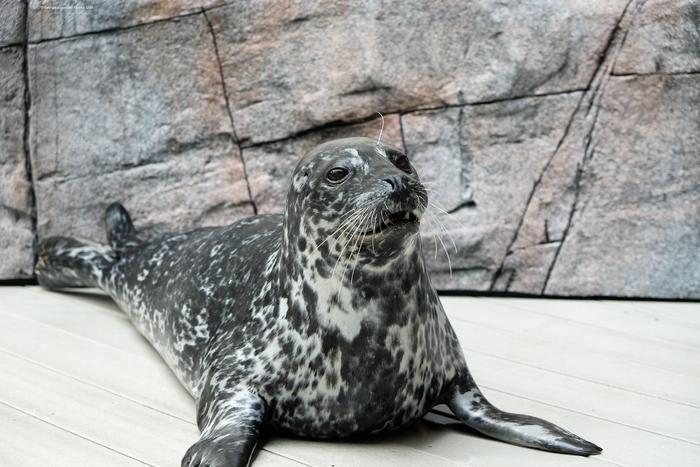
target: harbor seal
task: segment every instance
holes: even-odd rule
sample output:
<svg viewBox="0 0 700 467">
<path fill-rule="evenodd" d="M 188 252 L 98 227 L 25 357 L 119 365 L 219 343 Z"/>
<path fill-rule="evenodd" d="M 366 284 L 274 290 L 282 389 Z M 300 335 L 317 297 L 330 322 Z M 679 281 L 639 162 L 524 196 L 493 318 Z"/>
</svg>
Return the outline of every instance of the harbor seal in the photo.
<svg viewBox="0 0 700 467">
<path fill-rule="evenodd" d="M 599 447 L 551 423 L 529 416 L 503 412 L 488 402 L 470 375 L 461 348 L 431 283 L 422 255 L 419 224 L 427 205 L 427 193 L 403 151 L 367 138 L 347 138 L 323 144 L 304 156 L 292 174 L 285 214 L 250 217 L 224 227 L 210 227 L 150 240 L 140 240 L 124 207 L 113 203 L 106 211 L 108 245 L 98 245 L 66 237 L 49 237 L 39 246 L 37 272 L 39 283 L 49 288 L 94 286 L 108 293 L 161 355 L 196 401 L 201 438 L 184 455 L 182 466 L 243 466 L 249 463 L 263 427 L 299 437 L 323 439 L 387 432 L 411 424 L 437 404 L 446 403 L 461 422 L 489 436 L 515 444 L 551 451 L 588 456 L 602 451 Z"/>
</svg>

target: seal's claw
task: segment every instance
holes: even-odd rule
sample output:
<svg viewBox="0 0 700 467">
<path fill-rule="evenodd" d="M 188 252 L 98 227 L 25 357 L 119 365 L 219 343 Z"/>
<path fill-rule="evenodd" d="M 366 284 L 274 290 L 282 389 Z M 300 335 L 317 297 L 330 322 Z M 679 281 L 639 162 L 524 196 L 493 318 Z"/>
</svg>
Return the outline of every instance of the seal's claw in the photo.
<svg viewBox="0 0 700 467">
<path fill-rule="evenodd" d="M 200 440 L 189 448 L 182 460 L 181 467 L 246 467 L 249 463 L 251 455 L 244 447 L 225 436 L 210 438 L 205 438 Z"/>
</svg>

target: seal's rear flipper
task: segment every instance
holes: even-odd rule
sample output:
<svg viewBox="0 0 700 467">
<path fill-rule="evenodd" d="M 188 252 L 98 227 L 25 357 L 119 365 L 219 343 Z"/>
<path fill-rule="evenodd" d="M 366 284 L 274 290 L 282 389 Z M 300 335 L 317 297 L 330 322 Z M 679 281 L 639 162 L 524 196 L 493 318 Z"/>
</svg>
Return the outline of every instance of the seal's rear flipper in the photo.
<svg viewBox="0 0 700 467">
<path fill-rule="evenodd" d="M 482 394 L 471 377 L 467 373 L 466 384 L 457 384 L 446 402 L 457 418 L 468 426 L 488 436 L 513 444 L 554 452 L 586 456 L 600 454 L 603 450 L 594 444 L 583 439 L 572 433 L 544 420 L 531 416 L 504 412 L 492 405 Z"/>
<path fill-rule="evenodd" d="M 39 283 L 47 288 L 77 287 L 99 287 L 116 258 L 111 249 L 106 246 L 66 237 L 51 237 L 42 241 L 39 245 L 36 272 Z"/>
<path fill-rule="evenodd" d="M 131 248 L 138 246 L 141 242 L 138 238 L 134 227 L 130 217 L 126 209 L 119 203 L 115 202 L 108 207 L 105 214 L 105 220 L 106 232 L 109 243 L 113 250 L 117 253 L 122 253 Z"/>
</svg>

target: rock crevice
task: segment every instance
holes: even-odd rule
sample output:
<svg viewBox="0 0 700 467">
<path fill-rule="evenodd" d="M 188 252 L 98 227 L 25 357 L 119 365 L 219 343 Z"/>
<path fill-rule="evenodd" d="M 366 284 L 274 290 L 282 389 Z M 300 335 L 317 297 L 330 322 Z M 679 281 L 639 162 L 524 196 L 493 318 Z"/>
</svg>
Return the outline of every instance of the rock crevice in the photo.
<svg viewBox="0 0 700 467">
<path fill-rule="evenodd" d="M 236 130 L 235 124 L 228 95 L 218 46 L 215 32 L 211 22 L 208 17 L 206 11 L 202 9 L 202 13 L 207 23 L 208 28 L 210 32 L 220 76 L 223 95 L 225 101 L 226 111 L 229 118 L 232 130 L 231 135 L 233 144 L 236 146 L 236 150 L 241 161 L 243 174 L 246 184 L 246 188 L 250 202 L 252 206 L 253 212 L 256 216 L 258 214 L 258 210 L 252 195 L 246 167 Z"/>
<path fill-rule="evenodd" d="M 29 216 L 31 224 L 32 238 L 32 250 L 33 250 L 31 271 L 33 271 L 36 263 L 37 228 L 36 205 L 36 198 L 34 188 L 33 172 L 30 154 L 29 129 L 30 129 L 31 107 L 32 103 L 29 82 L 28 51 L 29 43 L 29 21 L 28 8 L 25 4 L 23 19 L 23 49 L 22 72 L 24 88 L 24 93 L 23 97 L 24 109 L 22 147 L 23 151 L 25 168 L 28 185 L 28 192 Z"/>
</svg>

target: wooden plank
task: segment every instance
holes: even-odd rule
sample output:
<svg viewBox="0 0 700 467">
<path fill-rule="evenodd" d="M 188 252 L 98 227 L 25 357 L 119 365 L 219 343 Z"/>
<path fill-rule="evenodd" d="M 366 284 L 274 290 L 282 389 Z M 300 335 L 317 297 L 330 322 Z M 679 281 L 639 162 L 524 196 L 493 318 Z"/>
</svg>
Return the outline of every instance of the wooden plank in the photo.
<svg viewBox="0 0 700 467">
<path fill-rule="evenodd" d="M 644 301 L 622 300 L 612 300 L 608 302 L 614 306 L 638 312 L 645 313 L 660 319 L 671 319 L 680 322 L 690 324 L 700 325 L 700 315 L 697 310 L 700 306 L 700 301 L 692 302 L 664 301 Z"/>
<path fill-rule="evenodd" d="M 594 337 L 583 333 L 573 335 L 567 331 L 568 340 L 546 332 L 547 323 L 541 323 L 528 331 L 514 331 L 506 328 L 513 326 L 496 311 L 488 312 L 491 316 L 487 325 L 470 321 L 473 315 L 480 321 L 484 321 L 483 311 L 469 312 L 470 320 L 464 319 L 465 313 L 448 305 L 446 310 L 463 346 L 470 351 L 493 356 L 566 375 L 668 400 L 700 408 L 700 393 L 692 388 L 700 387 L 700 377 L 669 370 L 634 359 L 626 358 L 625 353 L 615 352 L 611 355 L 597 350 Z M 690 366 L 697 359 L 694 355 L 686 364 Z M 679 359 L 678 355 L 669 355 L 671 359 Z"/>
<path fill-rule="evenodd" d="M 0 328 L 0 349 L 17 355 L 96 387 L 102 388 L 126 398 L 152 408 L 157 407 L 164 412 L 177 416 L 184 420 L 190 421 L 195 419 L 194 403 L 192 399 L 153 349 L 147 346 L 142 346 L 142 357 L 135 356 L 123 350 L 104 345 L 86 338 L 69 333 L 48 325 L 16 317 L 12 314 L 0 310 L 0 318 L 3 324 Z"/>
<path fill-rule="evenodd" d="M 51 291 L 38 286 L 13 286 L 11 287 L 3 287 L 3 307 L 7 312 L 14 308 L 29 310 L 41 308 L 46 309 L 59 309 L 70 311 L 75 308 L 86 310 L 111 313 L 120 318 L 128 320 L 127 315 L 117 308 L 112 300 L 101 290 L 92 288 L 76 289 L 69 289 L 61 291 Z"/>
<path fill-rule="evenodd" d="M 105 465 L 116 466 L 138 466 L 149 465 L 133 459 L 104 446 L 67 431 L 0 402 L 0 464 L 14 467 L 47 466 Z"/>
<path fill-rule="evenodd" d="M 506 307 L 495 306 L 491 302 L 482 300 L 470 307 L 464 307 L 450 297 L 443 301 L 450 317 L 462 321 L 483 324 L 521 334 L 528 338 L 539 339 L 555 345 L 564 345 L 586 350 L 592 355 L 602 355 L 681 374 L 700 377 L 700 365 L 696 365 L 697 350 L 669 343 L 664 343 L 603 328 L 579 323 L 573 321 L 554 318 L 550 316 Z"/>
<path fill-rule="evenodd" d="M 269 440 L 265 446 L 277 452 L 282 452 L 293 458 L 302 460 L 310 465 L 317 466 L 351 467 L 366 466 L 399 467 L 408 466 L 427 466 L 452 467 L 470 465 L 463 460 L 452 460 L 445 458 L 440 452 L 432 454 L 413 449 L 411 446 L 399 444 L 394 440 L 389 440 L 385 437 L 376 437 L 368 439 L 343 441 L 326 441 L 296 440 L 279 437 L 274 437 Z"/>
<path fill-rule="evenodd" d="M 51 325 L 80 336 L 118 348 L 136 355 L 141 355 L 144 348 L 150 348 L 150 344 L 140 335 L 127 317 L 107 295 L 89 290 L 79 293 L 62 293 L 52 292 L 35 287 L 17 287 L 17 293 L 11 293 L 2 310 L 13 315 Z"/>
<path fill-rule="evenodd" d="M 97 443 L 108 446 L 117 451 L 151 465 L 177 465 L 187 447 L 197 440 L 198 434 L 194 425 L 62 375 L 8 354 L 0 352 L 0 366 L 3 370 L 3 376 L 0 380 L 0 397 L 2 402 Z"/>
<path fill-rule="evenodd" d="M 0 402 L 17 408 L 28 414 L 133 458 L 151 465 L 178 465 L 187 448 L 198 439 L 198 431 L 195 424 L 152 409 L 47 369 L 17 357 L 0 352 L 0 365 L 3 369 L 4 378 L 0 379 Z M 301 464 L 285 457 L 263 451 L 258 454 L 259 465 L 293 467 Z"/>
<path fill-rule="evenodd" d="M 682 404 L 697 408 L 700 407 L 700 394 L 693 389 L 700 384 L 700 378 L 667 371 L 603 355 L 597 355 L 564 343 L 551 344 L 541 339 L 530 339 L 503 331 L 496 331 L 470 323 L 453 320 L 453 326 L 469 338 L 462 339 L 463 347 L 469 351 L 499 358 L 556 373 Z"/>
<path fill-rule="evenodd" d="M 520 323 L 520 333 L 498 328 L 503 325 L 496 309 L 487 307 L 485 311 L 494 315 L 496 326 L 459 322 L 455 327 L 467 350 L 472 369 L 492 400 L 497 403 L 505 397 L 512 397 L 511 410 L 543 416 L 583 435 L 594 433 L 593 440 L 598 441 L 606 448 L 605 456 L 588 459 L 558 455 L 515 447 L 451 429 L 423 424 L 393 436 L 368 443 L 377 449 L 368 449 L 366 443 L 314 443 L 274 438 L 267 446 L 272 449 L 283 448 L 285 455 L 312 465 L 415 465 L 416 459 L 421 458 L 420 465 L 440 464 L 512 465 L 518 460 L 517 465 L 578 465 L 582 462 L 595 465 L 617 463 L 631 465 L 666 465 L 668 460 L 684 465 L 682 457 L 697 458 L 696 446 L 669 437 L 692 438 L 695 412 L 685 414 L 673 405 L 657 405 L 658 400 L 632 393 L 632 401 L 625 400 L 625 390 L 581 380 L 578 370 L 588 367 L 601 371 L 601 360 L 597 355 L 592 366 L 590 357 L 582 357 L 573 375 L 567 376 L 559 369 L 540 368 L 533 372 L 533 365 L 540 365 L 546 349 L 525 355 L 522 363 L 513 363 L 513 356 L 522 357 L 521 350 L 530 348 L 532 328 Z M 77 377 L 93 376 L 93 364 L 81 360 L 81 354 L 87 351 L 102 366 L 114 356 L 127 371 L 129 359 L 136 369 L 123 378 L 115 378 L 113 370 L 110 380 L 119 379 L 128 385 L 152 370 L 148 362 L 163 367 L 157 355 L 149 349 L 144 358 L 138 356 L 147 345 L 135 334 L 123 334 L 127 348 L 136 342 L 141 350 L 120 349 L 122 338 L 110 340 L 108 331 L 131 326 L 121 318 L 92 319 L 91 324 L 100 327 L 99 333 L 87 331 L 91 337 L 100 336 L 97 343 L 85 336 L 86 330 L 78 325 L 84 317 L 77 313 L 68 318 L 54 319 L 49 299 L 45 311 L 31 313 L 20 320 L 14 311 L 1 319 L 19 328 L 30 327 L 31 345 L 48 337 L 57 345 L 66 340 L 68 352 L 61 351 L 61 358 L 42 356 L 50 347 L 34 351 L 20 344 L 23 339 L 8 339 L 14 329 L 0 329 L 0 345 L 12 345 L 15 351 L 28 352 L 34 357 L 42 358 L 42 364 L 57 364 L 63 366 L 61 371 L 78 372 L 82 367 L 88 370 Z M 602 441 L 601 426 L 614 425 L 614 429 L 607 428 L 609 436 L 621 436 L 627 444 L 627 454 L 618 442 L 611 458 L 610 446 Z M 635 454 L 639 443 L 659 446 L 660 451 L 671 450 L 678 454 L 675 458 L 646 452 Z M 660 423 L 644 422 L 644 405 L 648 402 L 647 411 L 667 413 L 669 417 Z M 608 359 L 603 362 L 622 366 L 603 369 L 603 375 L 622 370 L 623 375 L 633 372 L 618 359 Z M 504 348 L 498 337 L 507 339 L 514 352 L 508 356 L 484 356 L 492 352 L 502 353 Z M 597 401 L 610 397 L 611 404 L 599 407 Z M 145 394 L 138 390 L 128 395 L 139 400 Z M 542 386 L 553 389 L 552 394 L 540 395 Z M 640 463 L 632 463 L 644 455 L 651 460 Z M 487 352 L 472 353 L 473 344 Z M 71 365 L 66 361 L 78 358 L 79 365 Z M 177 382 L 171 376 L 167 384 L 177 386 Z M 153 403 L 160 403 L 157 392 L 153 395 Z M 73 300 L 61 304 L 61 308 L 74 304 Z M 390 455 L 392 449 L 400 453 L 398 458 Z M 639 365 L 648 374 L 656 371 Z M 186 402 L 189 398 L 184 391 L 179 391 Z M 581 425 L 569 424 L 571 417 Z M 474 305 L 468 300 L 459 306 Z M 501 391 L 512 392 L 518 397 L 510 396 Z M 92 307 L 91 300 L 81 306 Z M 180 406 L 178 416 L 185 415 Z M 549 353 L 558 352 L 557 345 Z M 545 363 L 558 361 L 554 357 Z M 586 348 L 576 350 L 583 354 Z M 685 381 L 686 388 L 693 385 Z M 585 411 L 594 408 L 596 413 Z"/>
<path fill-rule="evenodd" d="M 618 307 L 611 301 L 540 299 L 504 298 L 480 298 L 498 307 L 507 307 L 545 315 L 620 332 L 629 335 L 651 339 L 666 343 L 686 346 L 696 350 L 700 349 L 700 324 L 690 324 L 624 307 Z M 665 303 L 659 303 L 659 307 L 663 310 Z M 700 303 L 696 310 L 700 315 Z"/>
</svg>

